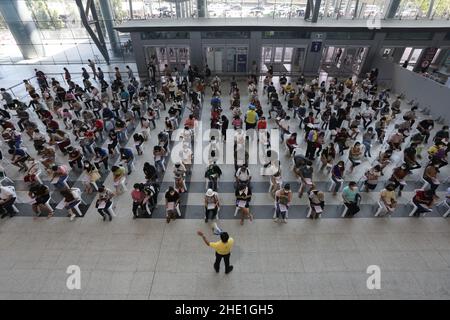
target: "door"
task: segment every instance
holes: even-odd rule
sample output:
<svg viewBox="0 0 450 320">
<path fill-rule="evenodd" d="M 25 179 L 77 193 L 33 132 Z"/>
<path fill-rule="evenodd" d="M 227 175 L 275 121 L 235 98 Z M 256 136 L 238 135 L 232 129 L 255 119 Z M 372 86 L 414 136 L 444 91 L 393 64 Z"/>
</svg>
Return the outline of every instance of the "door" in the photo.
<svg viewBox="0 0 450 320">
<path fill-rule="evenodd" d="M 405 67 L 409 70 L 413 70 L 423 50 L 422 48 L 418 48 L 409 47 L 405 48 L 402 56 L 400 60 L 400 64 L 403 65 L 406 61 L 407 66 Z"/>
<path fill-rule="evenodd" d="M 261 69 L 264 73 L 268 70 L 269 66 L 272 66 L 275 73 L 285 73 L 300 72 L 303 68 L 306 50 L 306 47 L 278 46 L 268 46 L 262 48 Z"/>
</svg>

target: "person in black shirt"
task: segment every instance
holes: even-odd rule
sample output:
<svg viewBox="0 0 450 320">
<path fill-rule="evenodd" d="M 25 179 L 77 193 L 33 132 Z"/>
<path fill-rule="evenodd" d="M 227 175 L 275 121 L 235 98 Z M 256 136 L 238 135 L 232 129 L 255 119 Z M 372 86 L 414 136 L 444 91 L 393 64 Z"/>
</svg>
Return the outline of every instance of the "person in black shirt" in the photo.
<svg viewBox="0 0 450 320">
<path fill-rule="evenodd" d="M 167 222 L 169 224 L 172 219 L 175 220 L 176 218 L 177 212 L 177 208 L 179 205 L 180 200 L 180 196 L 178 192 L 172 187 L 169 187 L 165 194 L 165 206 L 166 210 Z"/>
<path fill-rule="evenodd" d="M 410 146 L 404 150 L 404 161 L 406 165 L 407 165 L 409 170 L 413 170 L 416 169 L 421 168 L 421 166 L 416 160 L 416 155 L 417 151 L 416 149 L 417 145 L 413 143 Z"/>
<path fill-rule="evenodd" d="M 423 141 L 427 144 L 430 136 L 430 132 L 434 127 L 434 121 L 431 119 L 427 119 L 420 121 L 417 127 L 417 129 L 421 134 L 425 136 L 425 141 Z"/>
</svg>

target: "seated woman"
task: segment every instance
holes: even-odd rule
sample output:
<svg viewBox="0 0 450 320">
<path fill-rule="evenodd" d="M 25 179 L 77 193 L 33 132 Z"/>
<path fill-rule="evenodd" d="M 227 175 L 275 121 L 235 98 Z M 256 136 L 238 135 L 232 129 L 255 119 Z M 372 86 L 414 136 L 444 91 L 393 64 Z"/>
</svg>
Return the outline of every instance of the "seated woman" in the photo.
<svg viewBox="0 0 450 320">
<path fill-rule="evenodd" d="M 126 178 L 126 170 L 124 167 L 114 166 L 111 169 L 111 170 L 113 174 L 113 181 L 116 193 L 114 194 L 118 195 L 122 194 L 125 190 L 123 188 Z"/>
<path fill-rule="evenodd" d="M 331 170 L 334 161 L 336 157 L 336 151 L 334 145 L 335 144 L 331 142 L 326 148 L 322 151 L 320 159 L 322 164 L 320 171 L 321 171 L 326 167 L 329 169 L 327 170 Z"/>
<path fill-rule="evenodd" d="M 387 211 L 387 213 L 392 213 L 395 209 L 397 205 L 395 190 L 396 188 L 394 184 L 390 183 L 380 192 L 380 201 L 383 205 L 384 207 Z"/>
<path fill-rule="evenodd" d="M 378 183 L 378 180 L 381 175 L 381 165 L 377 165 L 372 168 L 368 170 L 365 174 L 366 179 L 364 183 L 365 187 L 365 192 L 369 192 L 369 190 L 375 190 L 376 187 Z"/>
<path fill-rule="evenodd" d="M 355 167 L 361 164 L 361 159 L 362 155 L 361 144 L 360 142 L 356 142 L 349 152 L 349 159 L 351 163 L 350 172 L 353 172 L 354 167 Z"/>
<path fill-rule="evenodd" d="M 251 200 L 252 194 L 251 190 L 249 189 L 247 185 L 239 185 L 235 192 L 236 200 L 236 207 L 240 209 L 242 213 L 240 224 L 242 225 L 244 224 L 244 220 L 247 216 L 252 222 L 253 218 L 253 217 L 251 213 L 250 214 L 249 205 Z"/>
<path fill-rule="evenodd" d="M 101 177 L 101 176 L 96 166 L 89 161 L 84 159 L 83 164 L 83 172 L 84 172 L 86 176 L 85 183 L 85 192 L 90 193 L 94 191 L 96 184 L 96 183 Z"/>
<path fill-rule="evenodd" d="M 42 210 L 47 211 L 48 215 L 48 219 L 54 215 L 54 210 L 47 202 L 50 198 L 50 192 L 49 188 L 45 185 L 37 182 L 30 186 L 28 195 L 35 201 L 32 204 L 32 209 L 38 218 L 41 214 Z"/>
<path fill-rule="evenodd" d="M 308 195 L 311 210 L 311 214 L 310 219 L 315 219 L 319 217 L 319 216 L 323 211 L 325 203 L 324 200 L 324 194 L 323 192 L 318 190 L 314 185 Z"/>
<path fill-rule="evenodd" d="M 288 149 L 290 154 L 292 155 L 292 153 L 297 146 L 297 133 L 295 132 L 290 135 L 290 136 L 286 141 L 286 145 Z"/>
<path fill-rule="evenodd" d="M 76 216 L 79 216 L 79 213 L 75 208 L 80 202 L 81 201 L 77 195 L 70 189 L 66 188 L 65 188 L 60 191 L 61 196 L 63 196 L 64 200 L 64 208 L 68 210 L 70 219 L 70 222 L 74 220 Z"/>
<path fill-rule="evenodd" d="M 171 188 L 170 186 L 165 194 L 165 199 L 166 217 L 167 223 L 170 223 L 171 219 L 175 220 L 177 215 L 177 207 L 179 206 L 180 202 L 180 196 L 178 192 L 172 187 Z"/>
</svg>

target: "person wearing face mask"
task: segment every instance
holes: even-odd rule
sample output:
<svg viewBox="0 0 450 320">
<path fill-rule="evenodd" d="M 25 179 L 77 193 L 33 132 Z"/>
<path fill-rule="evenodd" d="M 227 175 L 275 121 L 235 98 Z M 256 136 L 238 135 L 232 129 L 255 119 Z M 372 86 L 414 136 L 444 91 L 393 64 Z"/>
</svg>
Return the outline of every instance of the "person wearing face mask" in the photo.
<svg viewBox="0 0 450 320">
<path fill-rule="evenodd" d="M 181 157 L 182 159 L 182 164 L 185 166 L 187 175 L 188 174 L 191 174 L 192 163 L 193 159 L 193 153 L 189 145 L 185 144 L 184 143 Z"/>
<path fill-rule="evenodd" d="M 174 175 L 175 183 L 174 181 L 175 190 L 179 193 L 183 193 L 187 191 L 185 188 L 186 187 L 185 182 L 186 169 L 182 163 L 178 162 L 174 164 Z"/>
<path fill-rule="evenodd" d="M 236 200 L 236 207 L 241 210 L 242 215 L 241 218 L 240 224 L 242 225 L 244 224 L 244 220 L 247 216 L 252 222 L 253 218 L 253 217 L 249 210 L 249 206 L 251 199 L 252 193 L 250 189 L 246 186 L 244 185 L 240 185 L 235 192 Z"/>
<path fill-rule="evenodd" d="M 372 168 L 367 171 L 366 171 L 365 175 L 366 179 L 364 183 L 365 187 L 365 192 L 369 192 L 369 190 L 375 190 L 376 187 L 378 183 L 378 180 L 381 175 L 381 166 L 377 165 Z"/>
<path fill-rule="evenodd" d="M 406 184 L 405 179 L 406 176 L 411 173 L 411 172 L 407 164 L 402 164 L 402 165 L 393 169 L 393 172 L 391 176 L 388 181 L 391 182 L 394 187 L 394 191 L 398 187 L 399 187 L 398 196 L 400 197 L 404 188 Z"/>
<path fill-rule="evenodd" d="M 432 161 L 425 169 L 423 176 L 423 179 L 429 183 L 430 184 L 430 188 L 434 193 L 438 187 L 439 187 L 440 183 L 438 179 L 439 167 L 439 163 L 436 161 Z"/>
<path fill-rule="evenodd" d="M 389 214 L 393 213 L 397 205 L 397 203 L 395 193 L 395 185 L 391 183 L 390 182 L 380 193 L 380 200 L 386 210 Z"/>
<path fill-rule="evenodd" d="M 343 183 L 344 179 L 343 175 L 345 170 L 345 165 L 343 161 L 339 161 L 335 166 L 334 165 L 331 171 L 332 173 L 332 180 L 334 181 L 335 185 L 333 192 L 333 196 L 337 196 L 336 195 Z"/>
<path fill-rule="evenodd" d="M 323 192 L 318 190 L 314 185 L 308 195 L 311 210 L 311 214 L 310 218 L 313 219 L 317 219 L 323 211 L 325 203 L 324 200 L 324 194 Z"/>
<path fill-rule="evenodd" d="M 290 184 L 285 184 L 283 188 L 275 192 L 276 210 L 275 215 L 274 222 L 278 222 L 282 221 L 283 223 L 287 223 L 287 217 L 289 208 L 292 201 L 292 192 L 290 186 Z"/>
<path fill-rule="evenodd" d="M 168 224 L 172 219 L 175 220 L 177 215 L 177 206 L 179 205 L 180 201 L 180 196 L 178 192 L 172 187 L 171 188 L 170 186 L 165 194 L 165 198 L 166 218 Z"/>
<path fill-rule="evenodd" d="M 85 192 L 90 193 L 94 192 L 94 188 L 96 185 L 96 183 L 101 177 L 98 170 L 95 165 L 94 165 L 89 161 L 84 159 L 83 164 L 83 171 L 86 176 L 85 185 Z"/>
<path fill-rule="evenodd" d="M 358 192 L 357 182 L 351 181 L 348 186 L 345 187 L 342 192 L 342 196 L 344 203 L 344 205 L 348 208 L 347 215 L 351 216 L 352 217 L 360 211 L 359 204 L 361 197 Z"/>
<path fill-rule="evenodd" d="M 301 168 L 298 172 L 300 181 L 299 198 L 301 198 L 305 189 L 305 185 L 309 187 L 308 194 L 311 189 L 313 185 L 313 180 L 312 182 L 313 174 L 313 170 L 312 163 L 310 160 L 306 160 L 306 165 Z"/>
</svg>

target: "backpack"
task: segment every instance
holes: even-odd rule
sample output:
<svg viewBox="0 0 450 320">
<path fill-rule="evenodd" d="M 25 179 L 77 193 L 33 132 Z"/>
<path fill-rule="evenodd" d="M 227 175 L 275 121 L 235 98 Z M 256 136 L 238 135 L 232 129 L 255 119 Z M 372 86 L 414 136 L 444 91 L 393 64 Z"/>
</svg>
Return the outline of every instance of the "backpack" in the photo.
<svg viewBox="0 0 450 320">
<path fill-rule="evenodd" d="M 318 135 L 316 130 L 311 130 L 308 134 L 308 138 L 306 139 L 310 142 L 316 142 L 318 138 Z"/>
</svg>

